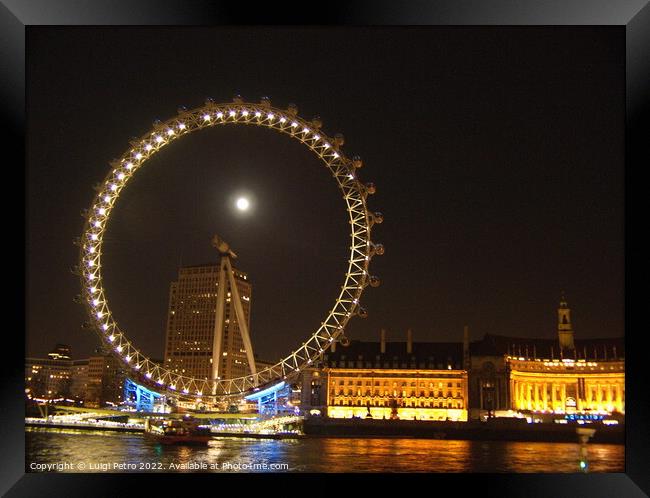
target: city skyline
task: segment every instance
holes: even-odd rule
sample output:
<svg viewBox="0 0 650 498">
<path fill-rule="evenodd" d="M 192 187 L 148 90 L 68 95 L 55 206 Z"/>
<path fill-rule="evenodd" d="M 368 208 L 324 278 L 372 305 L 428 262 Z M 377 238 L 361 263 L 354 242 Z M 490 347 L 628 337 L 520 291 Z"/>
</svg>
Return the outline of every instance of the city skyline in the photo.
<svg viewBox="0 0 650 498">
<path fill-rule="evenodd" d="M 235 75 L 211 66 L 201 84 L 174 71 L 191 42 L 212 40 L 211 30 L 200 30 L 174 45 L 164 58 L 140 57 L 147 43 L 161 43 L 147 30 L 105 30 L 100 41 L 96 32 L 80 30 L 49 39 L 34 32 L 33 44 L 47 43 L 50 51 L 31 60 L 28 184 L 28 303 L 27 354 L 42 355 L 56 342 L 70 343 L 80 353 L 97 347 L 95 335 L 79 327 L 86 319 L 83 309 L 71 301 L 79 291 L 78 280 L 68 272 L 78 257 L 71 240 L 81 234 L 83 220 L 77 214 L 89 205 L 93 187 L 108 170 L 108 162 L 128 147 L 128 137 L 146 132 L 153 120 L 174 116 L 177 105 L 199 106 L 207 96 L 227 102 L 236 92 L 253 101 L 266 94 L 281 108 L 295 101 L 302 116 L 320 115 L 327 133 L 344 132 L 346 153 L 364 158 L 361 179 L 377 184 L 378 193 L 369 200 L 370 209 L 383 212 L 386 222 L 373 231 L 373 240 L 385 244 L 386 255 L 372 264 L 383 285 L 363 294 L 369 318 L 350 322 L 346 334 L 366 341 L 384 327 L 396 339 L 412 328 L 416 340 L 458 340 L 466 323 L 474 340 L 487 332 L 548 338 L 554 335 L 554 311 L 562 289 L 572 306 L 576 338 L 623 335 L 623 71 L 613 31 L 589 29 L 558 31 L 548 38 L 513 28 L 508 42 L 487 29 L 444 33 L 400 30 L 381 60 L 360 58 L 365 46 L 381 42 L 382 29 L 331 35 L 330 42 L 345 44 L 344 69 L 331 68 L 315 82 L 289 66 L 304 58 L 313 70 L 336 60 L 333 56 L 312 62 L 308 55 L 319 45 L 318 29 L 267 29 L 268 50 L 292 53 L 282 61 L 264 62 L 254 41 L 244 30 L 229 30 L 218 46 L 200 46 L 206 60 L 218 60 L 228 67 L 243 59 L 252 69 Z M 212 230 L 223 232 L 241 257 L 243 268 L 256 283 L 256 306 L 251 318 L 256 353 L 270 361 L 287 353 L 312 333 L 334 300 L 345 264 L 348 240 L 341 201 L 331 180 L 297 145 L 258 129 L 211 130 L 183 141 L 151 162 L 123 195 L 108 230 L 105 259 L 107 288 L 117 318 L 134 342 L 151 356 L 162 357 L 167 286 L 180 265 L 204 263 L 214 256 L 208 240 Z M 144 97 L 142 84 L 84 89 L 77 85 L 97 80 L 102 74 L 117 74 L 140 70 L 154 90 Z M 229 209 L 233 196 L 246 190 L 256 202 L 246 217 Z M 357 68 L 354 79 L 334 96 L 332 86 L 349 68 Z M 123 59 L 107 56 L 122 44 L 138 41 L 134 53 Z M 57 72 L 44 79 L 52 53 L 56 53 Z M 45 238 L 53 244 L 47 254 L 33 250 Z M 554 54 L 552 44 L 562 44 L 566 53 Z M 261 69 L 279 63 L 277 74 Z M 372 78 L 380 73 L 396 86 Z M 89 51 L 106 55 L 93 62 Z M 464 55 L 466 63 L 445 64 Z M 262 70 L 269 81 L 255 81 Z M 179 84 L 161 84 L 170 77 Z M 404 56 L 407 46 L 419 47 Z M 535 53 L 534 63 L 523 56 Z M 276 292 L 277 281 L 286 292 Z M 477 75 L 485 85 L 475 86 Z"/>
</svg>

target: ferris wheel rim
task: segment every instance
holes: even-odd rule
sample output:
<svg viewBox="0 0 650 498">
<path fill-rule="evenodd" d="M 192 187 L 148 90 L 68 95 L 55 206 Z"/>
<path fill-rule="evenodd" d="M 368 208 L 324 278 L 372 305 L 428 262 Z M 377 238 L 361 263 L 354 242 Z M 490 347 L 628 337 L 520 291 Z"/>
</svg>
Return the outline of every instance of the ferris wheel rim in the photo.
<svg viewBox="0 0 650 498">
<path fill-rule="evenodd" d="M 141 380 L 157 389 L 179 397 L 197 401 L 241 395 L 270 382 L 288 379 L 314 364 L 344 331 L 350 319 L 357 314 L 364 316 L 365 311 L 360 304 L 360 298 L 366 286 L 379 280 L 367 273 L 372 256 L 383 254 L 383 246 L 371 242 L 371 229 L 373 224 L 382 222 L 381 214 L 368 211 L 366 197 L 374 192 L 374 184 L 362 184 L 356 171 L 362 164 L 357 157 L 349 159 L 342 150 L 343 138 L 339 135 L 331 137 L 320 130 L 322 125 L 319 118 L 308 121 L 298 116 L 294 105 L 285 110 L 271 106 L 267 98 L 256 104 L 235 98 L 233 102 L 218 104 L 208 98 L 204 105 L 190 110 L 180 107 L 178 115 L 163 122 L 155 121 L 153 129 L 134 141 L 119 159 L 110 162 L 111 167 L 103 182 L 96 187 L 97 193 L 89 209 L 84 213 L 86 218 L 80 243 L 79 274 L 82 284 L 82 300 L 88 311 L 92 326 L 110 351 Z M 253 125 L 273 129 L 298 140 L 323 161 L 336 181 L 344 199 L 350 225 L 350 254 L 344 282 L 334 304 L 321 324 L 302 345 L 273 365 L 253 374 L 230 379 L 200 379 L 176 373 L 152 360 L 135 347 L 113 317 L 103 285 L 101 258 L 104 234 L 112 211 L 123 188 L 146 161 L 169 144 L 185 135 L 210 127 L 229 124 Z"/>
</svg>

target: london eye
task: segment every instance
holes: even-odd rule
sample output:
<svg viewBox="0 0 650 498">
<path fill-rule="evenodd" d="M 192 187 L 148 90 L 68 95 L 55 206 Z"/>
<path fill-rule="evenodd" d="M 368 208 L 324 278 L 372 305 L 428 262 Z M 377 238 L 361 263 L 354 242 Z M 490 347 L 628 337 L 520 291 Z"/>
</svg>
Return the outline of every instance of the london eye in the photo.
<svg viewBox="0 0 650 498">
<path fill-rule="evenodd" d="M 90 207 L 84 212 L 85 222 L 82 235 L 78 242 L 80 247 L 78 273 L 81 280 L 81 299 L 90 317 L 86 325 L 96 331 L 104 347 L 111 351 L 134 376 L 158 390 L 181 398 L 200 401 L 244 394 L 259 386 L 295 377 L 302 370 L 315 364 L 335 341 L 346 342 L 345 329 L 351 317 L 367 317 L 367 311 L 361 306 L 360 299 L 366 286 L 379 286 L 379 279 L 369 273 L 370 259 L 385 252 L 383 246 L 370 240 L 372 228 L 383 221 L 383 215 L 368 209 L 367 198 L 375 192 L 375 184 L 362 182 L 358 175 L 363 163 L 359 156 L 349 157 L 343 152 L 344 138 L 340 133 L 330 137 L 321 130 L 322 124 L 319 118 L 308 120 L 299 117 L 296 105 L 289 105 L 286 110 L 273 107 L 267 97 L 257 103 L 245 102 L 238 96 L 228 103 L 217 103 L 208 98 L 202 106 L 190 110 L 179 108 L 177 115 L 163 122 L 157 121 L 151 130 L 138 139 L 134 140 L 120 158 L 111 162 L 108 174 L 96 188 L 97 192 Z M 112 212 L 118 201 L 121 191 L 147 160 L 172 142 L 192 132 L 225 125 L 252 125 L 280 132 L 302 143 L 322 161 L 336 182 L 346 207 L 350 229 L 349 257 L 341 290 L 319 327 L 289 354 L 273 365 L 258 371 L 253 368 L 250 375 L 227 379 L 202 379 L 180 374 L 152 361 L 131 342 L 111 311 L 103 284 L 102 269 L 102 245 Z"/>
</svg>

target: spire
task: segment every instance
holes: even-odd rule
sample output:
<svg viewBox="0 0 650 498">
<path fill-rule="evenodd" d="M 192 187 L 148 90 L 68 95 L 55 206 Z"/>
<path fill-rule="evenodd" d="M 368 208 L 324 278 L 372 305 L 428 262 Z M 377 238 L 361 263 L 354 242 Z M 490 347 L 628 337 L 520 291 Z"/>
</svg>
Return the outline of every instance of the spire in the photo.
<svg viewBox="0 0 650 498">
<path fill-rule="evenodd" d="M 558 335 L 561 353 L 563 349 L 571 350 L 575 350 L 573 332 L 571 321 L 570 312 L 565 296 L 564 291 L 562 291 L 561 298 L 558 310 Z"/>
</svg>

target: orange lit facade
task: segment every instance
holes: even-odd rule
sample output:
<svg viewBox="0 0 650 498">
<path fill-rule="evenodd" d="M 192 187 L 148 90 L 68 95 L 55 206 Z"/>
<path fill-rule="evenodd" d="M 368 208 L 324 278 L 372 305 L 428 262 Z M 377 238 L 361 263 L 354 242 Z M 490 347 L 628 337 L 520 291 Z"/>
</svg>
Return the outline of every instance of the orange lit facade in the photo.
<svg viewBox="0 0 650 498">
<path fill-rule="evenodd" d="M 607 339 L 584 341 L 575 341 L 570 314 L 570 310 L 563 296 L 558 311 L 558 342 L 549 344 L 533 344 L 524 346 L 524 356 L 520 344 L 517 356 L 512 352 L 505 357 L 509 374 L 510 408 L 519 411 L 550 413 L 587 413 L 608 414 L 625 412 L 625 377 L 624 346 L 621 340 Z"/>
<path fill-rule="evenodd" d="M 565 359 L 552 361 L 547 359 L 530 360 L 508 357 L 507 361 L 510 368 L 511 409 L 521 411 L 564 413 L 587 412 L 604 414 L 616 412 L 625 413 L 625 380 L 624 361 L 615 359 L 595 361 Z"/>
<path fill-rule="evenodd" d="M 322 368 L 303 373 L 303 408 L 315 408 L 322 415 L 337 418 L 391 418 L 427 420 L 467 420 L 482 419 L 488 416 L 513 416 L 513 412 L 563 417 L 570 414 L 625 415 L 625 348 L 623 338 L 574 339 L 569 306 L 563 298 L 558 309 L 558 331 L 555 339 L 536 339 L 486 334 L 483 339 L 470 342 L 466 327 L 463 343 L 412 343 L 410 332 L 406 342 L 386 342 L 383 330 L 380 342 L 353 341 L 346 347 L 337 344 L 323 357 Z"/>
<path fill-rule="evenodd" d="M 616 413 L 625 414 L 625 359 L 623 338 L 576 339 L 574 335 L 569 306 L 563 297 L 557 311 L 558 320 L 557 339 L 534 339 L 489 335 L 471 344 L 470 376 L 470 418 L 477 418 L 487 412 L 510 410 L 521 412 L 556 414 L 566 414 L 577 413 L 606 415 Z"/>
<path fill-rule="evenodd" d="M 369 413 L 375 419 L 389 418 L 428 420 L 467 420 L 467 375 L 465 371 L 456 370 L 358 369 L 325 368 L 328 386 L 327 401 L 327 416 L 336 418 L 367 417 Z"/>
<path fill-rule="evenodd" d="M 321 412 L 332 418 L 351 418 L 439 420 L 467 421 L 467 398 L 468 392 L 467 371 L 462 368 L 463 358 L 463 347 L 461 343 L 413 343 L 409 331 L 406 342 L 386 342 L 383 331 L 380 343 L 352 341 L 348 347 L 336 347 L 325 356 L 321 372 L 314 372 L 310 378 L 311 405 L 316 404 L 315 393 L 320 393 Z"/>
</svg>

